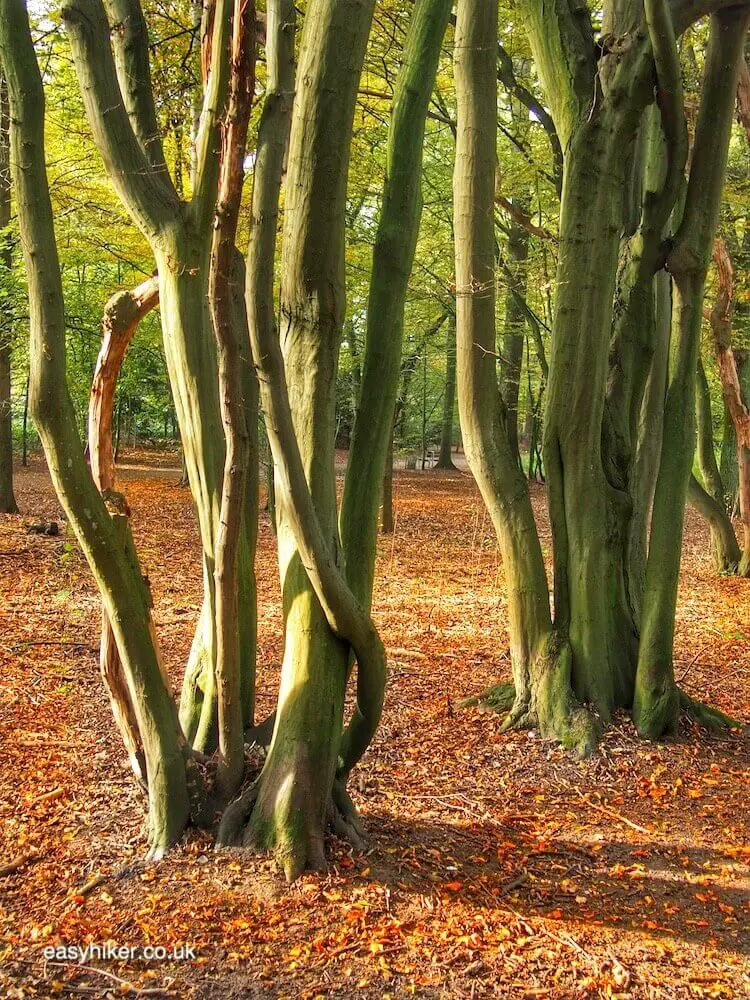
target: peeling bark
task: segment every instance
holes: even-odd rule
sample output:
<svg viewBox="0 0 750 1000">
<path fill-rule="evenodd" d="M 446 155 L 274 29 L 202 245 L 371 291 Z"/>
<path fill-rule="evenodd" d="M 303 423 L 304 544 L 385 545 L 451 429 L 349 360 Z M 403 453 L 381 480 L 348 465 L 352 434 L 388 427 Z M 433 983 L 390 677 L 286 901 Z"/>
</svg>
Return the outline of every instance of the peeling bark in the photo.
<svg viewBox="0 0 750 1000">
<path fill-rule="evenodd" d="M 90 392 L 88 419 L 88 440 L 91 474 L 95 484 L 107 504 L 124 552 L 135 551 L 129 525 L 129 513 L 123 497 L 113 495 L 116 487 L 114 454 L 112 436 L 112 420 L 117 382 L 127 349 L 141 319 L 159 303 L 158 279 L 150 278 L 130 292 L 118 292 L 105 306 L 102 324 L 103 337 Z M 100 669 L 116 723 L 123 739 L 134 774 L 142 783 L 147 785 L 144 754 L 135 714 L 110 620 L 103 608 L 100 647 Z M 155 633 L 150 622 L 154 645 L 158 652 Z"/>
</svg>

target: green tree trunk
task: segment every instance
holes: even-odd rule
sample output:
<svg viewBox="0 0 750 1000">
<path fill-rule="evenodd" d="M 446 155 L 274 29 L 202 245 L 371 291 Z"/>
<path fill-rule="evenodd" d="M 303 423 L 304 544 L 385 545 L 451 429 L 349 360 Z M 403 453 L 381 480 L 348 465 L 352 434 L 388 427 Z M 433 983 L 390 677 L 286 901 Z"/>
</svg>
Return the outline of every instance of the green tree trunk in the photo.
<svg viewBox="0 0 750 1000">
<path fill-rule="evenodd" d="M 662 453 L 654 501 L 633 714 L 639 731 L 655 739 L 675 726 L 679 701 L 673 669 L 673 634 L 682 538 L 684 505 L 692 464 L 695 429 L 695 380 L 702 316 L 703 292 L 719 210 L 738 78 L 750 11 L 744 8 L 730 8 L 713 15 L 684 212 L 667 264 L 673 278 L 674 296 L 671 355 L 665 407 Z"/>
<path fill-rule="evenodd" d="M 274 213 L 281 171 L 268 159 L 265 173 L 256 174 L 253 194 L 255 235 L 251 242 L 251 255 L 263 268 L 251 293 L 250 326 L 255 362 L 259 368 L 268 430 L 277 471 L 279 557 L 285 620 L 285 648 L 275 728 L 264 769 L 254 788 L 245 840 L 275 850 L 289 879 L 307 868 L 325 865 L 323 839 L 340 754 L 347 769 L 358 757 L 342 747 L 343 710 L 351 636 L 332 611 L 321 577 L 336 590 L 334 605 L 348 596 L 337 566 L 339 549 L 334 462 L 335 403 L 333 390 L 344 315 L 344 232 L 348 162 L 355 101 L 372 13 L 372 4 L 313 0 L 305 18 L 289 149 L 281 300 L 283 365 L 274 329 L 271 302 L 273 268 L 272 235 L 261 223 Z M 283 25 L 294 22 L 291 5 L 270 5 L 269 35 L 277 47 L 289 44 Z M 241 802 L 224 823 L 224 837 L 233 838 L 245 818 Z M 278 128 L 268 138 L 275 150 Z"/>
<path fill-rule="evenodd" d="M 696 415 L 697 437 L 697 458 L 705 490 L 716 500 L 721 502 L 724 494 L 724 488 L 715 455 L 710 389 L 702 360 L 699 355 L 696 372 Z"/>
<path fill-rule="evenodd" d="M 546 573 L 526 482 L 509 442 L 504 404 L 498 386 L 495 357 L 494 195 L 496 118 L 486 109 L 495 107 L 497 83 L 495 57 L 498 4 L 479 0 L 463 0 L 458 4 L 454 58 L 457 99 L 457 139 L 454 184 L 454 226 L 456 251 L 457 361 L 459 411 L 466 456 L 491 517 L 502 553 L 505 576 L 516 699 L 505 725 L 536 721 L 545 735 L 554 736 L 583 754 L 593 747 L 593 729 L 586 713 L 577 707 L 570 688 L 570 647 L 552 629 Z"/>
<path fill-rule="evenodd" d="M 13 328 L 12 303 L 6 298 L 0 323 L 0 513 L 17 513 L 18 509 L 13 488 L 13 459 L 11 393 L 11 359 Z M 9 236 L 5 231 L 10 221 L 11 197 L 9 150 L 9 136 L 10 122 L 7 86 L 4 77 L 0 76 L 0 274 L 9 280 L 13 263 L 12 247 Z"/>
<path fill-rule="evenodd" d="M 44 93 L 22 0 L 6 0 L 0 10 L 0 58 L 7 74 L 11 111 L 14 178 L 31 307 L 30 382 L 30 409 L 40 435 L 55 489 L 92 570 L 114 630 L 143 745 L 149 784 L 149 839 L 152 854 L 157 857 L 180 836 L 190 816 L 184 743 L 178 724 L 175 707 L 161 673 L 148 622 L 147 596 L 137 565 L 122 547 L 109 513 L 89 474 L 76 428 L 75 414 L 67 388 L 65 369 L 65 333 L 63 296 L 44 156 Z"/>
<path fill-rule="evenodd" d="M 663 427 L 664 400 L 666 392 L 671 321 L 671 279 L 665 271 L 660 271 L 655 277 L 653 287 L 654 301 L 653 350 L 641 404 L 635 438 L 636 442 L 630 481 L 633 506 L 627 553 L 631 600 L 636 620 L 640 622 L 642 614 L 642 598 L 645 580 L 650 519 L 661 454 Z"/>
<path fill-rule="evenodd" d="M 506 411 L 507 427 L 511 449 L 521 467 L 518 433 L 518 406 L 523 355 L 526 313 L 521 300 L 526 297 L 529 231 L 512 217 L 507 247 L 508 266 L 513 274 L 513 282 L 507 285 L 505 300 L 505 318 L 501 344 L 501 392 Z M 528 203 L 522 200 L 517 206 L 525 215 L 528 210 Z"/>
<path fill-rule="evenodd" d="M 422 211 L 421 172 L 425 121 L 451 5 L 447 0 L 418 0 L 413 10 L 404 47 L 402 65 L 396 81 L 392 118 L 389 130 L 385 181 L 374 251 L 368 303 L 360 398 L 343 494 L 340 524 L 347 578 L 358 600 L 367 608 L 371 604 L 379 510 L 388 449 L 392 433 L 402 350 L 404 305 L 417 242 Z"/>
<path fill-rule="evenodd" d="M 180 721 L 189 741 L 199 750 L 210 750 L 216 745 L 217 701 L 215 678 L 216 648 L 214 566 L 224 460 L 224 440 L 213 432 L 221 424 L 216 353 L 208 305 L 211 223 L 216 201 L 219 159 L 219 118 L 226 92 L 231 4 L 226 0 L 217 0 L 211 43 L 210 67 L 195 145 L 195 174 L 191 202 L 180 202 L 165 166 L 151 89 L 146 28 L 138 0 L 116 0 L 114 7 L 122 30 L 112 35 L 113 54 L 108 23 L 101 0 L 71 0 L 62 10 L 89 123 L 113 186 L 154 253 L 159 279 L 165 356 L 180 431 L 189 483 L 196 507 L 203 552 L 204 600 L 185 675 L 180 706 Z M 253 719 L 255 607 L 252 575 L 254 527 L 246 525 L 258 512 L 246 510 L 239 555 L 240 647 L 244 719 L 249 725 Z"/>
</svg>

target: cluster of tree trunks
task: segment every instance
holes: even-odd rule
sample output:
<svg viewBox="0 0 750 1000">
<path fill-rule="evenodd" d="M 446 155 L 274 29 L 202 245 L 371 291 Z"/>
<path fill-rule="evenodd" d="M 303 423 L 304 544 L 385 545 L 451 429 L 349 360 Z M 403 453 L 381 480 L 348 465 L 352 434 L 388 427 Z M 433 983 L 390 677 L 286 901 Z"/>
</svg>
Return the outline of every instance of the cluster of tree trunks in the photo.
<svg viewBox="0 0 750 1000">
<path fill-rule="evenodd" d="M 4 0 L 0 18 L 0 54 L 7 73 L 13 120 L 14 166 L 32 313 L 31 408 L 58 493 L 99 586 L 104 606 L 103 675 L 134 770 L 148 787 L 150 853 L 159 857 L 190 821 L 201 822 L 235 795 L 245 775 L 245 741 L 261 740 L 269 747 L 262 773 L 225 811 L 218 840 L 252 842 L 275 850 L 289 876 L 324 863 L 323 836 L 329 823 L 359 843 L 359 824 L 345 785 L 349 774 L 369 745 L 379 720 L 385 685 L 384 649 L 369 616 L 381 485 L 394 421 L 405 295 L 421 216 L 421 162 L 424 122 L 450 9 L 449 0 L 418 0 L 395 92 L 387 177 L 373 270 L 358 422 L 339 520 L 335 494 L 333 390 L 345 308 L 344 251 L 346 186 L 354 107 L 374 5 L 360 0 L 312 0 L 304 22 L 295 90 L 295 9 L 290 0 L 268 0 L 264 27 L 267 81 L 254 175 L 247 274 L 235 248 L 256 44 L 253 5 L 218 0 L 204 9 L 201 31 L 204 98 L 196 133 L 191 198 L 186 202 L 166 166 L 150 82 L 146 25 L 138 0 L 113 0 L 109 13 L 119 27 L 112 34 L 101 0 L 72 0 L 62 11 L 92 133 L 120 199 L 151 245 L 157 272 L 147 284 L 113 299 L 105 313 L 105 337 L 92 390 L 90 411 L 91 471 L 80 447 L 65 377 L 64 306 L 44 160 L 44 95 L 22 0 Z M 185 674 L 179 716 L 163 669 L 150 616 L 150 598 L 128 527 L 126 505 L 115 489 L 111 428 L 116 374 L 138 321 L 158 300 L 171 385 L 203 547 L 205 601 Z M 258 374 L 275 470 L 280 565 L 285 611 L 285 651 L 278 708 L 272 719 L 254 727 L 255 639 L 254 547 L 257 528 L 256 369 Z M 273 294 L 276 221 L 286 159 L 281 331 L 276 330 Z M 356 706 L 345 726 L 344 693 L 356 663 Z"/>
<path fill-rule="evenodd" d="M 455 202 L 459 406 L 467 456 L 495 525 L 505 564 L 516 699 L 505 725 L 535 722 L 543 731 L 586 754 L 594 747 L 597 724 L 620 706 L 632 711 L 639 731 L 655 738 L 675 727 L 682 698 L 673 675 L 673 633 L 684 509 L 695 443 L 695 378 L 704 287 L 717 220 L 748 14 L 744 5 L 670 5 L 663 0 L 605 4 L 602 36 L 596 40 L 588 7 L 525 0 L 522 7 L 530 44 L 564 154 L 559 258 L 544 432 L 544 452 L 554 552 L 554 611 L 551 615 L 547 579 L 525 481 L 519 474 L 508 408 L 498 388 L 494 368 L 495 280 L 492 208 L 496 121 L 483 110 L 496 103 L 496 6 L 465 0 L 458 4 L 455 67 L 458 107 Z M 697 18 L 711 12 L 710 37 L 689 172 L 685 180 L 688 146 L 676 37 Z M 716 717 L 690 702 L 690 709 L 706 721 Z"/>
<path fill-rule="evenodd" d="M 359 352 L 357 411 L 340 511 L 335 478 L 335 384 L 346 309 L 345 268 L 346 190 L 355 106 L 375 0 L 309 0 L 294 67 L 296 10 L 291 0 L 268 0 L 261 36 L 252 2 L 219 0 L 204 6 L 201 28 L 203 91 L 188 200 L 180 173 L 167 168 L 150 79 L 147 26 L 138 0 L 69 0 L 62 11 L 91 131 L 118 196 L 152 248 L 155 277 L 108 303 L 90 410 L 91 469 L 84 458 L 66 382 L 64 306 L 44 152 L 44 94 L 23 0 L 0 0 L 0 56 L 8 82 L 14 177 L 31 304 L 30 405 L 56 489 L 97 582 L 104 609 L 102 673 L 134 770 L 148 790 L 150 852 L 158 858 L 191 822 L 201 823 L 222 810 L 218 841 L 273 849 L 289 878 L 325 864 L 324 835 L 329 826 L 360 844 L 362 833 L 346 782 L 375 735 L 383 705 L 387 669 L 383 644 L 370 616 L 379 514 L 403 402 L 397 391 L 421 354 L 402 359 L 404 304 L 420 225 L 423 132 L 451 7 L 450 0 L 415 0 L 393 98 L 384 184 L 372 263 L 365 340 Z M 605 5 L 604 33 L 596 40 L 587 6 L 525 0 L 521 6 L 551 115 L 519 84 L 497 38 L 497 0 L 459 0 L 455 23 L 457 109 L 454 202 L 457 304 L 449 326 L 442 463 L 450 463 L 454 378 L 465 451 L 497 533 L 505 567 L 515 693 L 505 725 L 530 724 L 584 754 L 595 746 L 598 722 L 620 706 L 632 710 L 640 732 L 655 738 L 674 727 L 682 697 L 673 678 L 672 647 L 683 517 L 695 443 L 695 384 L 703 293 L 717 217 L 748 12 L 743 5 L 659 0 Z M 116 375 L 138 321 L 158 300 L 172 394 L 202 541 L 204 599 L 177 708 L 160 658 L 148 591 L 115 482 L 111 432 Z M 524 300 L 530 225 L 526 203 L 511 201 L 503 378 L 497 379 L 495 161 L 498 76 L 549 133 L 562 200 L 559 265 L 549 370 L 538 325 Z M 284 651 L 277 711 L 258 726 L 255 719 L 256 601 L 254 570 L 258 504 L 257 414 L 261 399 L 270 450 L 284 616 Z M 553 602 L 519 451 L 517 411 L 526 322 L 532 329 L 548 392 L 543 446 L 554 547 Z M 711 31 L 690 165 L 676 39 L 696 18 L 711 13 Z M 743 464 L 748 462 L 747 413 L 726 329 L 731 317 L 731 268 L 712 320 L 722 381 Z M 268 74 L 254 169 L 247 264 L 236 249 L 257 44 L 262 36 Z M 285 186 L 279 311 L 274 302 L 274 269 L 281 186 Z M 246 783 L 246 743 L 267 747 L 261 772 Z M 344 694 L 356 677 L 356 702 L 347 721 Z M 688 703 L 702 721 L 718 721 L 716 712 Z"/>
</svg>

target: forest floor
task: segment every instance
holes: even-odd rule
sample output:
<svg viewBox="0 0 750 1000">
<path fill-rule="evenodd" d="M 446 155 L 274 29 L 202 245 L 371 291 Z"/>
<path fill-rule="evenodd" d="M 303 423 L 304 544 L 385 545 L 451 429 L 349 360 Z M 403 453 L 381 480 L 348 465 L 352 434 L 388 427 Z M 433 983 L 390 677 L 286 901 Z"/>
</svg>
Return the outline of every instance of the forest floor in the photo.
<svg viewBox="0 0 750 1000">
<path fill-rule="evenodd" d="M 655 745 L 640 741 L 625 717 L 605 732 L 598 755 L 582 762 L 529 731 L 501 735 L 498 715 L 457 708 L 460 700 L 509 675 L 503 575 L 489 522 L 474 484 L 466 473 L 395 473 L 396 534 L 381 539 L 374 614 L 388 648 L 390 677 L 383 722 L 374 744 L 353 776 L 354 795 L 372 841 L 365 855 L 332 838 L 329 875 L 307 875 L 288 888 L 269 857 L 213 851 L 211 834 L 194 832 L 160 864 L 144 864 L 143 803 L 128 770 L 98 674 L 99 602 L 83 558 L 71 538 L 28 535 L 24 523 L 60 514 L 46 471 L 38 461 L 16 477 L 22 516 L 0 518 L 0 990 L 6 998 L 129 995 L 186 998 L 346 997 L 675 998 L 748 995 L 748 741 L 741 732 L 712 737 L 685 723 L 679 740 Z M 707 532 L 688 511 L 676 637 L 677 672 L 687 691 L 742 719 L 750 715 L 750 582 L 715 577 L 707 558 Z M 154 591 L 156 624 L 175 685 L 186 658 L 200 602 L 198 539 L 188 490 L 178 487 L 178 471 L 149 462 L 121 471 L 142 559 Z M 262 514 L 258 562 L 260 613 L 258 713 L 262 718 L 275 704 L 281 650 L 281 619 L 273 540 L 267 516 Z M 45 960 L 44 947 L 109 943 L 141 947 L 191 945 L 197 957 L 186 961 L 108 960 L 91 953 L 80 961 Z M 546 551 L 550 549 L 543 489 L 533 488 Z"/>
</svg>

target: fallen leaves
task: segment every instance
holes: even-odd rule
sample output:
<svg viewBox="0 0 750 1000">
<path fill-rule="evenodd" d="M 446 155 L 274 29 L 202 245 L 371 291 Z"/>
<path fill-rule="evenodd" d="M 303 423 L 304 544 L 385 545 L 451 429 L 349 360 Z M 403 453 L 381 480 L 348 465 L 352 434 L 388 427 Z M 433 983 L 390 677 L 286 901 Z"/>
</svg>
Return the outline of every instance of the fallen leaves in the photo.
<svg viewBox="0 0 750 1000">
<path fill-rule="evenodd" d="M 742 937 L 747 919 L 746 748 L 740 738 L 689 737 L 681 743 L 653 746 L 638 739 L 628 721 L 620 718 L 604 735 L 599 756 L 581 763 L 533 734 L 499 732 L 499 717 L 455 707 L 461 699 L 509 675 L 502 574 L 489 523 L 468 476 L 427 474 L 396 475 L 397 532 L 381 547 L 374 613 L 390 650 L 391 677 L 381 732 L 353 777 L 354 793 L 373 844 L 363 857 L 332 840 L 330 873 L 306 876 L 289 891 L 266 856 L 213 852 L 210 833 L 196 833 L 161 864 L 141 866 L 143 802 L 125 765 L 97 672 L 98 599 L 77 548 L 63 553 L 64 540 L 28 538 L 13 518 L 0 522 L 0 551 L 25 550 L 3 581 L 0 699 L 2 858 L 31 860 L 2 879 L 0 953 L 11 988 L 22 982 L 26 997 L 134 989 L 165 989 L 180 997 L 237 996 L 507 997 L 733 997 L 742 995 Z M 190 498 L 170 473 L 125 478 L 138 543 L 155 592 L 155 619 L 176 684 L 200 606 L 200 571 Z M 750 647 L 736 612 L 747 590 L 704 569 L 702 529 L 689 513 L 678 626 L 678 655 L 690 668 L 687 683 L 735 715 L 746 710 Z M 108 942 L 197 946 L 195 962 L 107 967 L 121 982 L 72 967 L 43 968 L 45 944 Z M 260 594 L 259 715 L 273 707 L 278 680 L 281 611 L 272 533 L 262 517 L 258 569 Z M 46 517 L 57 515 L 46 477 L 34 470 L 19 477 L 21 502 Z M 533 492 L 544 535 L 544 496 Z M 31 644 L 50 636 L 65 638 L 65 645 Z"/>
</svg>

